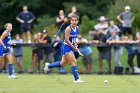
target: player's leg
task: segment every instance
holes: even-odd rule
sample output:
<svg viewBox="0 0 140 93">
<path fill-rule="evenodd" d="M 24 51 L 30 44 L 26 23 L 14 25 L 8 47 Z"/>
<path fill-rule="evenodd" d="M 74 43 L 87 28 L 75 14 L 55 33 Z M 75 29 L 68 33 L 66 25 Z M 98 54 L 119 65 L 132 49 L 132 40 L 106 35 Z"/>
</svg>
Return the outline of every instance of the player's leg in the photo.
<svg viewBox="0 0 140 93">
<path fill-rule="evenodd" d="M 68 61 L 65 56 L 62 56 L 62 60 L 60 61 L 55 62 L 50 64 L 49 63 L 45 63 L 45 66 L 44 71 L 46 72 L 50 69 L 56 67 L 63 67 L 67 65 Z"/>
<path fill-rule="evenodd" d="M 0 56 L 0 72 L 2 70 L 3 66 L 3 61 L 2 63 L 3 59 L 3 56 Z"/>
<path fill-rule="evenodd" d="M 79 78 L 77 65 L 77 61 L 73 53 L 74 52 L 69 52 L 66 56 L 67 60 L 70 62 L 71 62 L 72 67 L 71 65 L 72 73 L 75 79 L 75 83 L 81 83 L 85 82 L 79 79 Z"/>
<path fill-rule="evenodd" d="M 3 48 L 0 44 L 0 70 L 2 70 L 3 66 Z"/>
<path fill-rule="evenodd" d="M 60 61 L 55 62 L 51 64 L 47 63 L 45 63 L 45 67 L 44 70 L 45 72 L 49 70 L 50 68 L 57 67 L 65 66 L 68 62 L 67 58 L 66 57 L 69 47 L 68 47 L 64 45 L 62 45 L 61 48 L 61 52 L 63 56 L 62 57 L 61 63 Z"/>
<path fill-rule="evenodd" d="M 13 57 L 11 53 L 5 55 L 7 60 L 9 64 L 8 63 L 9 72 L 9 76 L 10 74 L 9 78 L 16 78 L 18 77 L 13 74 L 14 69 L 13 64 Z"/>
</svg>

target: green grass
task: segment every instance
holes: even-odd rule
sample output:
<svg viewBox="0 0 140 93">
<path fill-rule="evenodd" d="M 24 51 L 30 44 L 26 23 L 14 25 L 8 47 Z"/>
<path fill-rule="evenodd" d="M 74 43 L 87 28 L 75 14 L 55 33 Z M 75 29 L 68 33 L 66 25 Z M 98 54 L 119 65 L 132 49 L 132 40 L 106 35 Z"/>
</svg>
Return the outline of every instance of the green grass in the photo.
<svg viewBox="0 0 140 93">
<path fill-rule="evenodd" d="M 18 75 L 19 78 L 17 79 L 8 79 L 8 75 L 6 74 L 1 74 L 0 77 L 0 93 L 139 93 L 140 89 L 140 80 L 138 75 L 131 75 L 133 76 L 125 75 L 118 76 L 112 75 L 94 75 L 96 74 L 88 75 L 80 75 L 81 78 L 87 82 L 82 84 L 77 84 L 73 83 L 73 77 L 71 74 L 61 75 L 57 74 L 39 75 L 31 74 L 33 75 L 27 74 Z M 109 82 L 106 84 L 105 85 L 104 80 L 108 80 Z"/>
</svg>

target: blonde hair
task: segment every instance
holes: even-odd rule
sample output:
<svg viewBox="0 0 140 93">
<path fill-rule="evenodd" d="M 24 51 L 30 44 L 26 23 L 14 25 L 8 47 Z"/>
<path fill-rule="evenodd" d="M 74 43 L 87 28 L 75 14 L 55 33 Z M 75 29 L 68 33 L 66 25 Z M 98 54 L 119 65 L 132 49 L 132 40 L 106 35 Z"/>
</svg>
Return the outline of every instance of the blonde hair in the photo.
<svg viewBox="0 0 140 93">
<path fill-rule="evenodd" d="M 12 23 L 6 23 L 4 26 L 5 29 L 8 25 L 12 25 Z"/>
</svg>

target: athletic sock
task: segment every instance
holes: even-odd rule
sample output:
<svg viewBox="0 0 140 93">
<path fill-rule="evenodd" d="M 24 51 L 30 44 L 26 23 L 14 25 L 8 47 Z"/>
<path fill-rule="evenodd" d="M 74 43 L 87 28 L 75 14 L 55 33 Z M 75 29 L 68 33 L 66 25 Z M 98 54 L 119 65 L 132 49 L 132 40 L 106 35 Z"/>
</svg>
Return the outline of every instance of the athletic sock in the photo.
<svg viewBox="0 0 140 93">
<path fill-rule="evenodd" d="M 8 65 L 9 69 L 9 75 L 11 76 L 13 73 L 13 64 L 10 64 Z"/>
<path fill-rule="evenodd" d="M 75 79 L 75 80 L 79 79 L 77 66 L 72 66 L 71 69 L 72 69 L 72 73 Z"/>
<path fill-rule="evenodd" d="M 48 65 L 48 68 L 59 67 L 61 67 L 60 61 L 56 61 L 58 62 L 55 62 L 51 64 Z"/>
</svg>

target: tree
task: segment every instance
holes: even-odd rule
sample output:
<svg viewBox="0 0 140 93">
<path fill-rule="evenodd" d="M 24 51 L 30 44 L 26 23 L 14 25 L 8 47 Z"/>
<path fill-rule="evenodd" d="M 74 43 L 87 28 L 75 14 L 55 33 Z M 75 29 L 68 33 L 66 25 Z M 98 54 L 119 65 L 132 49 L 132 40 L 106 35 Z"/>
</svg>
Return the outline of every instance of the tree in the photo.
<svg viewBox="0 0 140 93">
<path fill-rule="evenodd" d="M 52 18 L 56 17 L 57 14 L 58 16 L 58 12 L 60 9 L 64 9 L 66 12 L 67 14 L 70 11 L 72 6 L 75 5 L 76 5 L 81 15 L 81 18 L 83 15 L 87 15 L 90 19 L 94 19 L 97 18 L 102 15 L 106 15 L 108 11 L 108 7 L 106 6 L 110 5 L 113 0 L 54 0 L 56 1 L 48 0 L 0 0 L 0 15 L 1 13 L 0 20 L 0 28 L 3 28 L 3 26 L 6 22 L 10 22 L 13 23 L 13 27 L 14 31 L 12 32 L 17 33 L 19 33 L 20 27 L 18 26 L 20 26 L 19 22 L 17 22 L 15 18 L 16 18 L 17 14 L 22 10 L 22 6 L 24 5 L 28 5 L 29 6 L 29 10 L 31 10 L 34 14 L 36 17 L 36 21 L 35 19 L 34 25 L 40 24 L 37 20 L 41 18 L 45 15 L 49 15 L 51 19 Z M 53 24 L 55 24 L 54 22 Z M 32 26 L 34 27 L 36 26 Z"/>
</svg>

